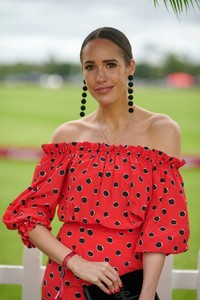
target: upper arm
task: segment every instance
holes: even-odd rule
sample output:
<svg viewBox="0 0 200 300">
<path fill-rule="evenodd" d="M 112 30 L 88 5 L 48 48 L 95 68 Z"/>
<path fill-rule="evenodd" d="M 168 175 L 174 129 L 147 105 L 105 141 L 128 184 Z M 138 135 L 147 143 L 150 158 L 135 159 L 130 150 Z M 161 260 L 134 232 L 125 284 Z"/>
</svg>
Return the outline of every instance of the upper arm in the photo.
<svg viewBox="0 0 200 300">
<path fill-rule="evenodd" d="M 177 158 L 181 158 L 181 134 L 179 125 L 173 120 L 169 117 L 165 115 L 159 115 L 153 123 L 152 127 L 154 143 L 155 144 L 157 149 L 162 151 L 169 155 Z"/>
</svg>

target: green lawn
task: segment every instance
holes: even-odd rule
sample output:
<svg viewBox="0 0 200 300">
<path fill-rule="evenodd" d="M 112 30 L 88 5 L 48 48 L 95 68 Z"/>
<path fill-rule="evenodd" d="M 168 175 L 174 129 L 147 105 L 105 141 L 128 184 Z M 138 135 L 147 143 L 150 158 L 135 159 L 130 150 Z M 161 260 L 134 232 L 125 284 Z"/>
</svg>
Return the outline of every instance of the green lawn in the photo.
<svg viewBox="0 0 200 300">
<path fill-rule="evenodd" d="M 6 87 L 0 86 L 0 145 L 16 145 L 20 146 L 25 145 L 36 146 L 48 142 L 54 129 L 61 123 L 79 117 L 81 87 L 64 87 L 59 90 L 49 90 L 40 88 L 36 86 L 12 87 Z M 200 141 L 199 137 L 200 129 L 200 111 L 199 107 L 200 89 L 182 90 L 175 90 L 160 88 L 150 88 L 138 87 L 135 91 L 135 102 L 144 107 L 158 112 L 167 113 L 180 124 L 182 131 L 182 148 L 184 154 L 196 154 L 200 155 Z M 197 257 L 200 247 L 198 221 L 200 206 L 198 199 L 200 192 L 199 177 L 200 179 L 200 169 L 195 169 L 183 168 L 182 173 L 185 183 L 189 209 L 191 227 L 190 250 L 186 253 L 175 256 L 174 261 L 174 267 L 180 269 L 195 269 L 197 266 Z M 30 182 L 36 162 L 29 162 L 0 160 L 0 187 L 1 199 L 0 214 L 2 215 L 10 201 L 22 191 Z M 6 230 L 4 225 L 0 222 L 0 241 L 1 247 L 0 264 L 21 264 L 23 246 L 16 232 Z M 21 288 L 17 286 L 8 286 L 1 285 L 0 290 L 1 300 L 20 300 Z M 173 300 L 196 300 L 196 293 L 193 291 L 175 291 L 173 294 Z M 90 99 L 87 112 L 91 112 L 96 106 L 95 102 Z M 54 219 L 54 233 L 60 224 Z"/>
<path fill-rule="evenodd" d="M 58 125 L 68 120 L 75 119 L 79 117 L 81 94 L 81 88 L 68 86 L 58 90 L 53 90 L 43 89 L 35 86 L 31 87 L 24 87 L 6 88 L 0 86 L 0 144 L 23 145 L 39 145 L 45 142 L 48 142 L 53 131 Z M 199 119 L 200 113 L 199 105 L 200 93 L 200 89 L 182 90 L 175 90 L 160 88 L 148 88 L 138 87 L 135 91 L 135 103 L 153 111 L 167 113 L 179 123 L 182 129 L 183 149 L 183 153 L 200 153 L 200 141 L 199 137 L 200 127 L 200 123 Z M 87 113 L 91 112 L 96 106 L 95 101 L 89 98 L 87 109 Z"/>
</svg>

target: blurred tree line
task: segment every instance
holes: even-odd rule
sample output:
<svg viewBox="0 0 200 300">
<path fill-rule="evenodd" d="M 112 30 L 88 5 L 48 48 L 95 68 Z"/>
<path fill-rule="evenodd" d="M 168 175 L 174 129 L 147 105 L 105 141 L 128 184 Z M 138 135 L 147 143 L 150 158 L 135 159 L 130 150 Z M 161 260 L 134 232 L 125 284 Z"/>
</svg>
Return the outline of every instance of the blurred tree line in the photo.
<svg viewBox="0 0 200 300">
<path fill-rule="evenodd" d="M 181 72 L 188 73 L 194 76 L 194 77 L 198 77 L 200 74 L 200 64 L 194 63 L 190 62 L 192 61 L 182 59 L 173 54 L 169 55 L 168 55 L 161 65 L 152 65 L 144 63 L 139 63 L 136 67 L 136 76 L 140 78 L 147 79 L 154 79 L 165 78 L 168 74 L 176 72 Z"/>
<path fill-rule="evenodd" d="M 81 69 L 79 64 L 59 62 L 52 58 L 48 58 L 50 59 L 46 62 L 41 64 L 26 63 L 4 64 L 0 65 L 0 80 L 4 80 L 10 75 L 41 74 L 56 74 L 62 76 L 65 81 L 72 77 L 81 75 Z M 159 65 L 155 65 L 144 62 L 137 63 L 135 76 L 142 79 L 147 79 L 152 80 L 165 78 L 169 74 L 175 72 L 185 72 L 190 74 L 198 78 L 200 75 L 200 64 L 194 63 L 186 59 L 180 58 L 173 54 L 168 54 L 162 64 Z"/>
</svg>

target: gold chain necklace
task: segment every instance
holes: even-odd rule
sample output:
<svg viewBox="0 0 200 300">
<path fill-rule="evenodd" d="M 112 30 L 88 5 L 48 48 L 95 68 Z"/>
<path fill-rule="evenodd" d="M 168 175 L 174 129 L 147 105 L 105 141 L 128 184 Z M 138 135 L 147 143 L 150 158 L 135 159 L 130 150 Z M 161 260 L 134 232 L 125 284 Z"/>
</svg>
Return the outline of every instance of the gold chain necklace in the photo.
<svg viewBox="0 0 200 300">
<path fill-rule="evenodd" d="M 107 135 L 105 133 L 101 125 L 99 118 L 97 118 L 99 127 L 102 134 L 108 144 L 112 144 L 110 140 L 110 139 L 112 135 L 107 131 Z M 132 115 L 131 115 L 122 131 L 120 135 L 113 143 L 113 144 L 117 145 L 118 141 L 119 142 L 123 135 L 130 122 L 131 118 Z M 108 134 L 109 138 L 107 137 Z"/>
</svg>

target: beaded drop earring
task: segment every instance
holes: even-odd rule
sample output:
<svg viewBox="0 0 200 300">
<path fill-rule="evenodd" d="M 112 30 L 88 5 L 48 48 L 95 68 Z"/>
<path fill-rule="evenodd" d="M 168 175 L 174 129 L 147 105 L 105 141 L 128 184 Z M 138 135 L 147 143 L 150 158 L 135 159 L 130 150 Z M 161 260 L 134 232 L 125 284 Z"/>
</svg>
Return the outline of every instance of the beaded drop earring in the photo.
<svg viewBox="0 0 200 300">
<path fill-rule="evenodd" d="M 133 88 L 134 84 L 133 81 L 133 77 L 134 76 L 130 75 L 128 77 L 129 82 L 128 83 L 128 94 L 129 94 L 128 98 L 128 102 L 129 110 L 128 108 L 129 113 L 133 113 L 134 111 L 133 104 L 134 106 L 133 98 L 135 97 L 131 94 L 133 94 Z"/>
<path fill-rule="evenodd" d="M 81 103 L 82 104 L 80 108 L 81 109 L 80 116 L 83 117 L 85 116 L 85 112 L 84 112 L 86 108 L 86 99 L 85 99 L 87 96 L 87 92 L 86 94 L 87 88 L 85 80 L 83 80 L 84 85 L 82 89 L 83 90 L 82 94 L 82 98 Z"/>
</svg>

